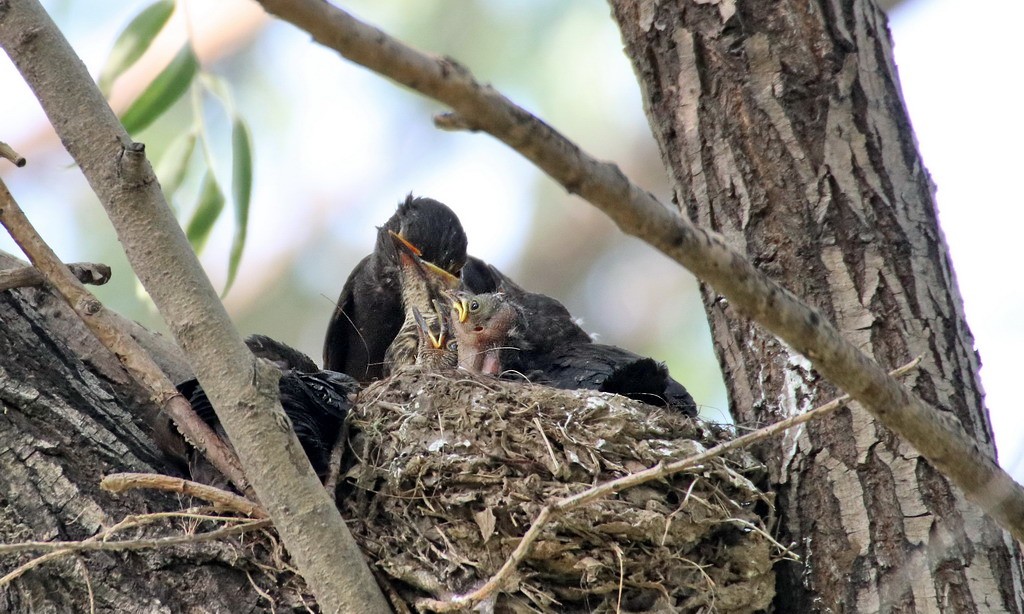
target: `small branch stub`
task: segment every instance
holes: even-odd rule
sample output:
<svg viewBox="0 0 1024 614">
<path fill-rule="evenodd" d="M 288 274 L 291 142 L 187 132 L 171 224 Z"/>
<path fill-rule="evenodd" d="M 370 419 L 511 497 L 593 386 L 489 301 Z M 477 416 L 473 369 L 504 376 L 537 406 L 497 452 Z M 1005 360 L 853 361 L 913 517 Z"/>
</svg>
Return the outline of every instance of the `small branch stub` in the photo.
<svg viewBox="0 0 1024 614">
<path fill-rule="evenodd" d="M 0 157 L 7 159 L 20 168 L 25 166 L 27 162 L 26 159 L 19 154 L 11 147 L 7 143 L 0 141 Z"/>
<path fill-rule="evenodd" d="M 100 312 L 102 306 L 100 302 L 91 296 L 89 297 L 85 297 L 81 300 L 79 306 L 75 309 L 84 315 L 93 316 Z"/>
<path fill-rule="evenodd" d="M 0 291 L 16 288 L 42 285 L 46 283 L 44 275 L 33 266 L 24 266 L 0 271 Z M 66 265 L 72 274 L 83 284 L 102 285 L 110 280 L 112 273 L 110 267 L 104 264 L 94 263 L 73 263 Z"/>
</svg>

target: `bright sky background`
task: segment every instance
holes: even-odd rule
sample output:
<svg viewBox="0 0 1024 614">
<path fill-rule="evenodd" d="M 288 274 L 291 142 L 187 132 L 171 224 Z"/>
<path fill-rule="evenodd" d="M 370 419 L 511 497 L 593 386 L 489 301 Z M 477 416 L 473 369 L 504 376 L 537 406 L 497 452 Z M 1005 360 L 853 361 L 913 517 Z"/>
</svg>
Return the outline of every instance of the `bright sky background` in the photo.
<svg viewBox="0 0 1024 614">
<path fill-rule="evenodd" d="M 249 241 L 239 280 L 226 302 L 243 332 L 274 332 L 316 357 L 333 298 L 350 269 L 372 244 L 375 229 L 409 189 L 445 201 L 461 215 L 474 253 L 508 270 L 528 287 L 556 295 L 606 340 L 663 358 L 713 416 L 726 404 L 711 359 L 686 360 L 696 345 L 709 358 L 710 341 L 690 276 L 633 240 L 622 240 L 608 222 L 556 188 L 519 157 L 485 135 L 438 133 L 428 119 L 439 108 L 339 59 L 287 25 L 274 24 L 260 32 L 261 16 L 253 3 L 223 0 L 217 3 L 193 2 L 191 12 L 227 10 L 242 39 L 219 44 L 243 48 L 238 60 L 222 49 L 208 52 L 229 56 L 210 69 L 229 78 L 245 75 L 236 92 L 240 108 L 256 129 L 257 179 Z M 1024 167 L 1023 68 L 1016 28 L 1024 19 L 1024 3 L 1019 0 L 918 0 L 905 2 L 891 14 L 891 26 L 904 93 L 925 162 L 938 188 L 938 203 L 970 324 L 984 365 L 982 375 L 1002 463 L 1024 481 L 1024 414 L 1011 399 L 1024 336 L 1024 298 L 1016 261 L 1024 198 L 1011 179 Z M 542 0 L 511 4 L 497 0 L 464 4 L 466 15 L 445 17 L 452 33 L 417 30 L 406 3 L 352 2 L 355 13 L 425 50 L 452 55 L 601 158 L 614 160 L 642 185 L 664 196 L 665 181 L 647 131 L 636 84 L 604 2 L 555 4 Z M 98 249 L 116 245 L 107 224 L 93 215 L 97 206 L 65 154 L 58 152 L 38 106 L 6 58 L 0 62 L 0 92 L 5 93 L 0 136 L 31 157 L 29 169 L 0 171 L 35 223 L 64 259 L 118 261 Z M 97 73 L 117 32 L 142 4 L 108 0 L 84 2 L 46 2 L 93 73 Z M 219 223 L 203 261 L 215 283 L 222 284 L 231 225 Z M 100 296 L 119 310 L 152 323 L 122 275 Z M 302 293 L 301 315 L 288 317 L 262 309 L 275 295 Z M 503 31 L 490 55 L 480 53 L 475 20 L 483 16 Z M 559 260 L 559 250 L 595 250 L 596 268 L 575 270 Z M 550 250 L 553 264 L 531 268 L 520 259 L 525 249 Z M 150 154 L 158 160 L 160 142 L 173 137 L 174 125 L 146 136 Z M 588 233 L 565 234 L 547 220 L 568 220 Z M 572 19 L 538 20 L 537 11 L 572 11 Z M 508 56 L 532 66 L 525 74 L 508 69 Z M 415 11 L 445 11 L 441 3 L 417 3 Z M 18 253 L 8 237 L 2 236 L 0 250 Z M 210 132 L 223 136 L 224 122 L 210 121 Z M 244 47 L 257 31 L 260 44 Z M 564 72 L 560 61 L 582 69 Z M 197 22 L 217 23 L 205 13 Z M 216 170 L 227 177 L 226 160 Z"/>
<path fill-rule="evenodd" d="M 1024 295 L 1019 247 L 1024 219 L 1024 194 L 1012 179 L 1024 169 L 1024 66 L 1024 58 L 1019 39 L 1019 25 L 1024 19 L 1024 3 L 1017 0 L 979 0 L 969 3 L 952 0 L 919 0 L 903 4 L 891 16 L 891 28 L 903 91 L 924 161 L 936 185 L 941 224 L 950 248 L 968 320 L 983 364 L 982 378 L 1001 462 L 1019 481 L 1024 480 L 1024 412 L 1014 399 L 1024 345 Z"/>
</svg>

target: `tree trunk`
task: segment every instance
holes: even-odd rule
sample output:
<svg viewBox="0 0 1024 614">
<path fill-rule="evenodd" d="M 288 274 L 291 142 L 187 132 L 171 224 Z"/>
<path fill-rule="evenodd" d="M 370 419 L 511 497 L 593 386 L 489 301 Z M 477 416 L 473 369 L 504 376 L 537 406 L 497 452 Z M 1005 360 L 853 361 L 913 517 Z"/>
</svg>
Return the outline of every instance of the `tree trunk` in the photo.
<svg viewBox="0 0 1024 614">
<path fill-rule="evenodd" d="M 923 366 L 905 382 L 920 398 L 955 415 L 994 457 L 995 451 L 978 375 L 979 365 L 935 209 L 932 186 L 918 154 L 901 95 L 884 15 L 872 2 L 739 2 L 724 0 L 684 3 L 614 0 L 613 9 L 642 87 L 649 119 L 673 181 L 676 200 L 695 221 L 724 235 L 733 246 L 746 252 L 760 268 L 831 318 L 843 333 L 889 369 L 923 354 Z M 877 611 L 1022 612 L 1021 553 L 1018 545 L 973 506 L 910 447 L 855 406 L 764 446 L 759 453 L 768 465 L 779 497 L 781 541 L 795 543 L 803 561 L 779 568 L 778 611 L 872 612 Z M 836 388 L 820 380 L 804 358 L 733 312 L 727 301 L 703 285 L 705 304 L 737 423 L 755 426 L 805 411 L 836 396 Z"/>
<path fill-rule="evenodd" d="M 137 491 L 115 496 L 99 489 L 99 480 L 106 474 L 124 471 L 174 473 L 157 450 L 149 431 L 156 409 L 126 375 L 114 357 L 97 343 L 63 301 L 42 288 L 0 292 L 0 542 L 82 540 L 132 514 L 182 509 L 185 505 L 174 496 Z M 255 612 L 272 610 L 251 582 L 279 601 L 278 608 L 287 600 L 272 579 L 251 562 L 252 552 L 261 549 L 259 540 L 249 538 L 199 543 L 128 553 L 99 552 L 66 557 L 33 569 L 0 589 L 0 612 L 66 613 L 91 611 L 147 614 L 154 612 Z M 41 553 L 0 554 L 0 577 Z M 172 373 L 182 368 L 180 357 L 165 355 L 164 367 Z M 0 254 L 0 269 L 12 266 L 16 261 Z M 131 531 L 117 539 L 139 536 Z"/>
</svg>

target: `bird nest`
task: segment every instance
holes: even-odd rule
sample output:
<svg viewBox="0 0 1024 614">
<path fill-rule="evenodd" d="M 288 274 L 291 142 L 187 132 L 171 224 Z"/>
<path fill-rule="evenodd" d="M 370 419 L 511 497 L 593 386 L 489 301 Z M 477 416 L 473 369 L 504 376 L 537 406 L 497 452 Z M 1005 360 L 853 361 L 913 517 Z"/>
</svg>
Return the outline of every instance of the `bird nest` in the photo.
<svg viewBox="0 0 1024 614">
<path fill-rule="evenodd" d="M 353 532 L 399 607 L 423 607 L 426 599 L 444 599 L 476 589 L 500 569 L 543 508 L 558 499 L 654 465 L 698 454 L 727 436 L 722 429 L 619 396 L 589 391 L 570 391 L 457 374 L 449 376 L 413 368 L 367 387 L 349 418 L 349 443 L 357 462 L 347 470 L 347 490 L 340 506 Z M 780 556 L 765 528 L 771 526 L 772 499 L 752 484 L 764 471 L 741 451 L 709 460 L 693 469 L 632 488 L 560 515 L 548 524 L 512 576 L 478 608 L 497 612 L 752 612 L 767 608 L 774 594 L 773 564 Z"/>
</svg>

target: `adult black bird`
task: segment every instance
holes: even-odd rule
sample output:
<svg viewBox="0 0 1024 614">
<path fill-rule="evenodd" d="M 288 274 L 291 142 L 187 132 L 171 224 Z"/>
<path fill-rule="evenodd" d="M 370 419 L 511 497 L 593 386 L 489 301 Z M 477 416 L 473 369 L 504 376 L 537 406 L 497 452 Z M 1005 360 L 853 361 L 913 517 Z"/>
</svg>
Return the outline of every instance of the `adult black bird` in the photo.
<svg viewBox="0 0 1024 614">
<path fill-rule="evenodd" d="M 289 417 L 298 439 L 317 474 L 323 478 L 328 468 L 330 454 L 339 434 L 341 426 L 351 405 L 350 397 L 358 392 L 359 384 L 345 373 L 316 369 L 315 363 L 304 354 L 282 343 L 261 335 L 254 335 L 245 341 L 255 355 L 271 361 L 282 370 L 279 386 L 281 404 L 285 414 Z M 206 393 L 195 378 L 179 384 L 178 389 L 190 403 L 194 411 L 224 438 L 224 433 Z M 217 483 L 217 479 L 210 479 L 208 472 L 212 470 L 201 463 L 197 465 L 190 463 L 194 477 L 198 480 Z"/>
<path fill-rule="evenodd" d="M 452 321 L 458 343 L 460 366 L 475 371 L 502 375 L 516 374 L 530 381 L 564 389 L 590 389 L 623 395 L 652 405 L 669 407 L 692 416 L 697 413 L 693 399 L 682 385 L 670 377 L 665 364 L 615 346 L 594 343 L 571 318 L 564 306 L 550 297 L 528 292 L 512 283 L 492 267 L 492 273 L 502 278 L 496 285 L 502 291 L 479 294 L 460 292 L 453 294 Z"/>
<path fill-rule="evenodd" d="M 385 373 L 384 363 L 385 353 L 405 321 L 406 315 L 402 300 L 398 255 L 391 233 L 397 234 L 415 249 L 421 259 L 453 275 L 458 275 L 466 260 L 467 238 L 458 217 L 444 204 L 432 199 L 409 195 L 387 222 L 379 229 L 374 251 L 357 264 L 345 283 L 328 327 L 324 348 L 324 368 L 349 374 L 362 382 L 382 378 Z"/>
</svg>

